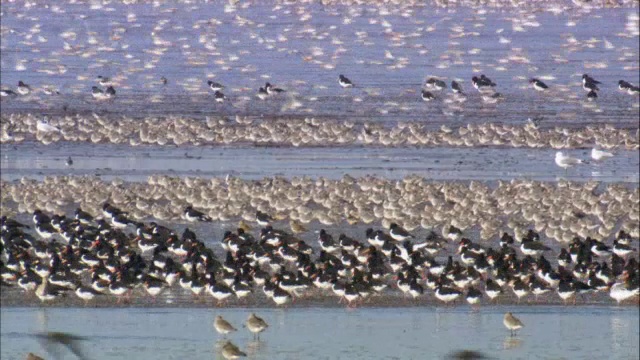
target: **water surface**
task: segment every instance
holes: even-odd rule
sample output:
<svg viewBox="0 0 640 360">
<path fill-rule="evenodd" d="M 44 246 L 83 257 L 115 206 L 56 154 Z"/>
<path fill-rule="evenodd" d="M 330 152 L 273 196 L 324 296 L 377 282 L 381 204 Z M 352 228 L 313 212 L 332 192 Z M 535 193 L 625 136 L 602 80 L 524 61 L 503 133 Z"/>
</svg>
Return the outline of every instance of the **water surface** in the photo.
<svg viewBox="0 0 640 360">
<path fill-rule="evenodd" d="M 28 351 L 45 354 L 32 334 L 43 331 L 63 331 L 88 337 L 82 347 L 90 359 L 178 359 L 182 358 L 201 359 L 221 358 L 219 352 L 221 338 L 212 327 L 214 317 L 220 314 L 240 330 L 228 337 L 253 359 L 442 359 L 453 350 L 472 349 L 498 359 L 637 359 L 639 350 L 638 309 L 625 307 L 483 307 L 476 313 L 465 307 L 449 308 L 371 308 L 350 310 L 337 308 L 329 309 L 260 309 L 255 311 L 271 325 L 257 341 L 241 326 L 253 309 L 94 309 L 72 308 L 42 309 L 2 308 L 1 353 L 3 359 L 23 358 Z M 513 338 L 503 326 L 502 318 L 505 311 L 513 311 L 526 326 Z M 66 352 L 63 358 L 71 358 Z"/>
</svg>

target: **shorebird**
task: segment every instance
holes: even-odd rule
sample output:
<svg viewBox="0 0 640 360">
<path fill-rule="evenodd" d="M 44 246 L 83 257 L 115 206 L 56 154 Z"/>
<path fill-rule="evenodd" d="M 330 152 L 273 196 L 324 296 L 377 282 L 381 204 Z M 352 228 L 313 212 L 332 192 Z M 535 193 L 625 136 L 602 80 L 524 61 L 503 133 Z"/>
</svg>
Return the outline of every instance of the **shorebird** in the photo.
<svg viewBox="0 0 640 360">
<path fill-rule="evenodd" d="M 240 358 L 241 357 L 245 357 L 248 355 L 247 354 L 243 352 L 235 345 L 230 341 L 226 341 L 226 342 L 222 347 L 222 356 L 227 360 Z"/>
<path fill-rule="evenodd" d="M 619 90 L 627 92 L 630 95 L 636 95 L 640 93 L 640 87 L 634 85 L 624 80 L 620 80 L 619 83 L 619 87 L 618 85 Z"/>
<path fill-rule="evenodd" d="M 435 99 L 435 97 L 431 92 L 424 90 L 422 90 L 421 95 L 422 100 L 426 102 L 427 102 L 431 101 Z"/>
<path fill-rule="evenodd" d="M 570 167 L 571 167 L 577 164 L 581 164 L 583 161 L 580 159 L 574 158 L 570 156 L 566 155 L 562 152 L 558 151 L 555 156 L 555 161 L 556 165 L 565 169 L 566 170 Z"/>
<path fill-rule="evenodd" d="M 53 132 L 58 132 L 62 131 L 58 128 L 49 124 L 48 120 L 44 119 L 42 120 L 37 122 L 37 131 L 42 132 L 48 132 L 46 133 Z"/>
<path fill-rule="evenodd" d="M 610 152 L 605 151 L 594 148 L 593 148 L 591 152 L 591 156 L 593 160 L 599 161 L 606 158 L 613 157 L 613 154 Z"/>
<path fill-rule="evenodd" d="M 253 313 L 252 312 L 246 322 L 246 326 L 248 330 L 254 334 L 254 338 L 257 336 L 259 339 L 259 334 L 265 330 L 267 329 L 268 325 L 264 320 Z"/>
<path fill-rule="evenodd" d="M 268 94 L 269 95 L 281 93 L 285 92 L 285 90 L 283 89 L 274 87 L 273 85 L 268 82 L 267 82 L 264 87 L 264 88 Z"/>
<path fill-rule="evenodd" d="M 268 98 L 269 97 L 269 93 L 262 87 L 260 87 L 256 95 L 260 100 L 264 100 Z"/>
<path fill-rule="evenodd" d="M 225 336 L 230 333 L 234 332 L 238 330 L 227 321 L 221 316 L 219 315 L 215 317 L 214 323 L 214 327 L 217 332 Z"/>
<path fill-rule="evenodd" d="M 529 80 L 529 83 L 532 85 L 535 90 L 540 91 L 544 91 L 548 89 L 548 86 L 544 83 L 538 79 L 534 78 L 533 78 Z"/>
<path fill-rule="evenodd" d="M 1 90 L 0 91 L 0 96 L 2 97 L 17 96 L 17 93 L 9 89 L 3 89 Z"/>
<path fill-rule="evenodd" d="M 221 84 L 220 83 L 209 80 L 207 83 L 210 89 L 215 92 L 218 92 L 224 89 L 224 86 Z"/>
<path fill-rule="evenodd" d="M 451 84 L 451 88 L 454 93 L 459 94 L 464 94 L 462 87 L 458 82 L 454 81 L 452 81 Z"/>
<path fill-rule="evenodd" d="M 111 84 L 111 80 L 109 77 L 105 77 L 105 76 L 100 75 L 98 76 L 97 77 L 98 83 L 102 86 L 108 86 Z"/>
<path fill-rule="evenodd" d="M 510 330 L 512 336 L 516 335 L 516 331 L 520 329 L 524 326 L 523 323 L 510 312 L 508 312 L 504 315 L 503 322 L 504 326 L 508 329 Z"/>
<path fill-rule="evenodd" d="M 31 90 L 30 86 L 21 81 L 19 81 L 17 88 L 17 93 L 24 96 L 24 95 L 28 95 L 31 91 Z"/>
<path fill-rule="evenodd" d="M 212 221 L 211 217 L 208 216 L 202 212 L 199 211 L 194 209 L 191 205 L 190 205 L 185 208 L 185 209 L 183 213 L 185 219 L 190 222 L 194 222 L 198 221 L 205 222 L 210 222 Z"/>
<path fill-rule="evenodd" d="M 338 81 L 340 86 L 344 88 L 347 88 L 354 87 L 354 85 L 348 78 L 341 74 L 339 77 Z"/>
<path fill-rule="evenodd" d="M 403 241 L 407 239 L 414 238 L 414 236 L 412 235 L 403 228 L 397 224 L 395 223 L 391 223 L 389 229 L 390 229 L 389 234 L 394 240 L 399 241 Z"/>
</svg>

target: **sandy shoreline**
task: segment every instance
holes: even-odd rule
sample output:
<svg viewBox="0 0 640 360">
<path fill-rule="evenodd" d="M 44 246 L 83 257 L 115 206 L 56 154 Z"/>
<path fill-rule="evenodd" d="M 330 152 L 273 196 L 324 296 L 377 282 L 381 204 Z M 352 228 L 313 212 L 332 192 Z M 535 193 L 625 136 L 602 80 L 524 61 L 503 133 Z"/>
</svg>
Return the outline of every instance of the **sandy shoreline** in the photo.
<svg viewBox="0 0 640 360">
<path fill-rule="evenodd" d="M 246 298 L 229 300 L 218 306 L 217 301 L 209 295 L 205 294 L 196 297 L 185 291 L 178 286 L 174 286 L 170 291 L 166 290 L 154 300 L 141 289 L 135 289 L 130 300 L 123 300 L 119 302 L 114 296 L 107 295 L 99 299 L 94 299 L 86 303 L 78 298 L 71 292 L 64 297 L 43 303 L 32 293 L 25 296 L 21 289 L 2 288 L 0 296 L 0 307 L 9 307 L 90 308 L 245 308 L 339 308 L 347 307 L 344 300 L 339 302 L 337 296 L 323 294 L 317 289 L 312 289 L 302 296 L 295 299 L 283 307 L 277 306 L 263 294 L 260 289 L 254 289 L 254 293 Z M 565 304 L 554 292 L 540 296 L 537 300 L 531 295 L 529 301 L 525 299 L 518 302 L 516 296 L 510 293 L 502 295 L 491 303 L 485 298 L 480 306 L 553 306 L 639 306 L 638 298 L 617 304 L 604 292 L 586 295 L 584 298 L 578 297 L 575 305 L 570 301 Z M 425 291 L 425 295 L 414 299 L 403 295 L 397 290 L 390 290 L 380 294 L 372 295 L 362 302 L 354 303 L 355 307 L 378 308 L 399 307 L 397 308 L 417 307 L 467 308 L 471 307 L 462 297 L 455 302 L 447 305 L 437 300 L 432 291 Z"/>
</svg>

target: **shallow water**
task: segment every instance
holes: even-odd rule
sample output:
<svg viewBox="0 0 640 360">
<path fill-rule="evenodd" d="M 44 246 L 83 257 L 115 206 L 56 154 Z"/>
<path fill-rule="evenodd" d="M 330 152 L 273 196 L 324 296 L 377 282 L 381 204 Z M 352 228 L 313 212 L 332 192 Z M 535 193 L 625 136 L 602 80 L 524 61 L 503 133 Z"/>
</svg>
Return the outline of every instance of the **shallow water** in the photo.
<svg viewBox="0 0 640 360">
<path fill-rule="evenodd" d="M 554 181 L 561 178 L 573 181 L 626 182 L 637 183 L 639 178 L 640 153 L 633 150 L 629 151 L 619 150 L 613 158 L 598 162 L 594 161 L 565 170 L 554 165 L 555 149 L 479 148 L 366 148 L 362 147 L 342 148 L 298 148 L 284 147 L 262 148 L 227 147 L 199 147 L 187 146 L 177 147 L 143 146 L 135 147 L 101 144 L 68 143 L 48 146 L 30 142 L 12 145 L 2 144 L 0 163 L 3 181 L 12 181 L 24 176 L 36 179 L 57 175 L 98 175 L 105 179 L 118 177 L 126 181 L 145 181 L 149 175 L 160 173 L 175 176 L 222 177 L 228 174 L 246 179 L 259 179 L 278 175 L 290 177 L 295 176 L 325 177 L 335 179 L 347 174 L 357 177 L 373 174 L 390 179 L 400 179 L 410 175 L 416 175 L 432 180 L 480 180 L 484 181 L 507 180 L 517 177 L 541 181 Z M 565 151 L 569 155 L 590 161 L 590 148 Z M 68 156 L 74 160 L 71 166 L 65 165 Z"/>
<path fill-rule="evenodd" d="M 25 7 L 20 3 L 2 2 L 2 87 L 15 87 L 19 79 L 31 84 L 35 91 L 27 97 L 3 100 L 3 112 L 26 111 L 41 113 L 59 113 L 63 107 L 72 112 L 122 113 L 137 116 L 175 114 L 198 117 L 214 114 L 271 115 L 275 116 L 306 115 L 387 121 L 428 119 L 432 123 L 512 122 L 541 115 L 570 126 L 605 122 L 637 129 L 638 98 L 617 91 L 619 78 L 638 83 L 638 38 L 627 31 L 629 15 L 638 11 L 632 8 L 585 10 L 572 9 L 572 4 L 559 3 L 567 7 L 558 15 L 548 12 L 487 9 L 486 14 L 472 9 L 449 10 L 430 6 L 410 7 L 287 5 L 265 2 L 235 7 L 212 3 L 173 7 L 171 3 L 125 5 L 114 3 L 104 6 L 69 5 L 45 7 L 40 5 Z M 437 102 L 425 103 L 420 99 L 420 88 L 427 76 L 440 76 L 448 82 L 456 78 L 471 96 L 463 107 L 443 103 L 441 93 Z M 506 96 L 505 102 L 495 105 L 484 104 L 470 83 L 471 76 L 484 72 L 499 84 L 497 89 Z M 89 93 L 99 74 L 113 78 L 118 94 L 113 102 L 95 102 Z M 581 89 L 580 76 L 585 71 L 604 83 L 596 106 L 585 106 L 585 92 Z M 289 91 L 283 95 L 263 102 L 254 95 L 267 80 Z M 216 104 L 206 84 L 208 78 L 224 83 L 229 102 Z M 544 77 L 553 90 L 547 94 L 538 94 L 527 84 L 528 77 Z M 337 85 L 337 75 L 343 73 L 356 83 L 356 88 L 344 90 Z M 60 96 L 45 96 L 40 89 L 46 85 L 60 90 Z M 166 87 L 159 84 L 161 75 L 170 79 Z M 51 16 L 56 22 L 42 21 Z"/>
<path fill-rule="evenodd" d="M 1 308 L 2 322 L 0 341 L 2 359 L 23 358 L 27 352 L 47 355 L 32 334 L 44 331 L 61 331 L 88 337 L 81 345 L 89 359 L 174 359 L 183 358 L 202 359 L 221 358 L 219 351 L 221 338 L 212 327 L 214 316 L 221 315 L 240 330 L 228 337 L 253 359 L 441 359 L 454 350 L 468 349 L 480 351 L 491 358 L 504 359 L 603 359 L 633 359 L 639 356 L 638 308 L 600 307 L 483 307 L 476 313 L 467 308 L 418 308 L 318 309 L 314 308 L 298 309 L 76 309 L 68 308 L 46 309 Z M 271 325 L 257 341 L 241 325 L 253 310 Z M 503 313 L 511 310 L 526 326 L 513 338 L 502 324 Z M 64 358 L 72 356 L 58 349 Z"/>
</svg>

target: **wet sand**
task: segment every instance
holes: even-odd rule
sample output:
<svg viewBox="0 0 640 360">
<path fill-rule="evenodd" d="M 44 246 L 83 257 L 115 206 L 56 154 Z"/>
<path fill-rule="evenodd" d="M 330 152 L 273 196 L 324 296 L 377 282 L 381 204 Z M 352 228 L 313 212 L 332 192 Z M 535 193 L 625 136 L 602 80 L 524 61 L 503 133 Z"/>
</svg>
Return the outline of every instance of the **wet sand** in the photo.
<svg viewBox="0 0 640 360">
<path fill-rule="evenodd" d="M 99 296 L 86 303 L 70 292 L 65 296 L 43 304 L 32 292 L 26 295 L 24 291 L 16 287 L 11 289 L 3 287 L 0 296 L 0 307 L 78 307 L 119 308 L 128 307 L 201 308 L 341 308 L 348 307 L 345 300 L 339 301 L 338 297 L 317 289 L 311 289 L 301 297 L 297 297 L 291 302 L 283 306 L 276 306 L 273 301 L 265 297 L 260 288 L 255 288 L 254 293 L 242 299 L 231 298 L 220 304 L 208 294 L 202 294 L 196 297 L 188 290 L 183 289 L 177 285 L 166 289 L 154 299 L 142 289 L 134 289 L 130 299 L 118 299 L 111 295 Z M 434 297 L 433 290 L 425 290 L 425 295 L 414 299 L 409 296 L 403 296 L 398 289 L 390 289 L 353 304 L 354 307 L 443 307 L 447 308 L 458 307 L 471 307 L 462 296 L 453 303 L 446 305 Z M 506 305 L 533 306 L 551 305 L 560 306 L 576 306 L 616 305 L 615 301 L 605 292 L 578 297 L 575 305 L 572 300 L 565 303 L 553 292 L 541 296 L 536 300 L 533 295 L 518 302 L 516 296 L 508 289 L 508 292 L 491 302 L 485 298 L 479 306 Z M 619 306 L 631 306 L 636 307 L 640 305 L 638 297 L 622 302 Z"/>
</svg>

